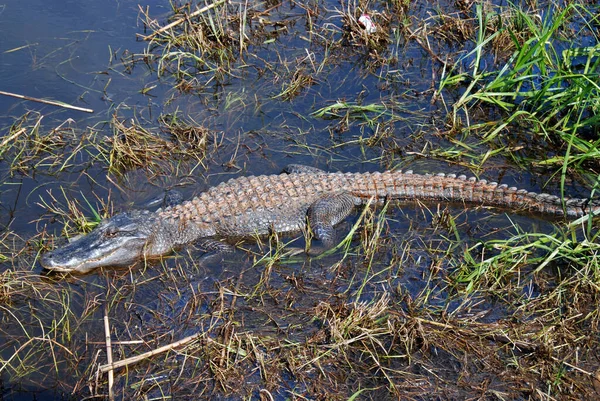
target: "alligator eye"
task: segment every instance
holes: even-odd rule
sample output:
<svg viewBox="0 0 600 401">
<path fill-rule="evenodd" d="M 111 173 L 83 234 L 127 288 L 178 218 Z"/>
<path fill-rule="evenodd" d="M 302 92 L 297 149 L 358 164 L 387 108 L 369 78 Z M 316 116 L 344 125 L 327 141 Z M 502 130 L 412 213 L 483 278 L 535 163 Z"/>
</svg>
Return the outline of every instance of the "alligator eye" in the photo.
<svg viewBox="0 0 600 401">
<path fill-rule="evenodd" d="M 104 236 L 108 238 L 112 238 L 116 237 L 119 231 L 116 227 L 109 227 L 105 230 L 104 235 Z"/>
</svg>

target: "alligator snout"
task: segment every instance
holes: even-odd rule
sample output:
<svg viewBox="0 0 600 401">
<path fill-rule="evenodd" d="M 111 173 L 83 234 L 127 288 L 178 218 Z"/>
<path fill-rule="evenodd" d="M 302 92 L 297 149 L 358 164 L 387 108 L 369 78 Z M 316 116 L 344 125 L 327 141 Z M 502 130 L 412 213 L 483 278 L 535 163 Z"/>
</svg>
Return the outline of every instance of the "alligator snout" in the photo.
<svg viewBox="0 0 600 401">
<path fill-rule="evenodd" d="M 67 244 L 41 256 L 40 263 L 45 269 L 63 272 L 73 272 L 84 273 L 99 267 L 130 265 L 141 259 L 146 255 L 145 250 L 148 238 L 158 227 L 152 214 L 145 211 L 137 212 L 121 213 L 103 221 L 89 234 L 78 237 Z"/>
<path fill-rule="evenodd" d="M 75 266 L 71 263 L 65 263 L 65 260 L 61 261 L 60 254 L 59 250 L 45 252 L 40 258 L 40 263 L 45 269 L 57 271 L 62 272 L 69 272 L 75 270 Z"/>
<path fill-rule="evenodd" d="M 40 263 L 43 267 L 48 269 L 49 267 L 47 266 L 51 266 L 53 261 L 53 254 L 51 251 L 43 254 L 40 258 Z"/>
</svg>

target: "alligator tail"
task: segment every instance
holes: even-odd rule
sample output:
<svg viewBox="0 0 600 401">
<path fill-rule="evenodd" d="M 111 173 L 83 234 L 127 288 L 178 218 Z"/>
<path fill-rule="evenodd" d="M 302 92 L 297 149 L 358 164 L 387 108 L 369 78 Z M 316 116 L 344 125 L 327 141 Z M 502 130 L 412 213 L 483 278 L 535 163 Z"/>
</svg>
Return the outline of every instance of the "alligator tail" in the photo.
<svg viewBox="0 0 600 401">
<path fill-rule="evenodd" d="M 600 214 L 600 201 L 587 199 L 569 198 L 562 199 L 557 196 L 544 193 L 540 194 L 498 183 L 472 177 L 468 178 L 464 175 L 457 176 L 453 174 L 424 175 L 414 174 L 410 171 L 405 172 L 397 171 L 393 172 L 389 172 L 355 175 L 356 181 L 350 185 L 355 188 L 349 191 L 357 197 L 366 198 L 413 200 L 437 200 L 504 207 L 573 218 L 580 217 L 590 213 Z"/>
</svg>

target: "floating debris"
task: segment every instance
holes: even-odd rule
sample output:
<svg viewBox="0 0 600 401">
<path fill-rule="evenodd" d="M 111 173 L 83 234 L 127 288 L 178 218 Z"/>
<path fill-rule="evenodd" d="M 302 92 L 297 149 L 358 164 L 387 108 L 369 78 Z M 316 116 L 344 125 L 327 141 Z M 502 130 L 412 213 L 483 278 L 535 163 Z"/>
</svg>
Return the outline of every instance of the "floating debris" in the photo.
<svg viewBox="0 0 600 401">
<path fill-rule="evenodd" d="M 374 23 L 371 18 L 368 14 L 362 14 L 359 19 L 358 21 L 359 23 L 366 31 L 369 34 L 376 33 L 377 29 Z"/>
</svg>

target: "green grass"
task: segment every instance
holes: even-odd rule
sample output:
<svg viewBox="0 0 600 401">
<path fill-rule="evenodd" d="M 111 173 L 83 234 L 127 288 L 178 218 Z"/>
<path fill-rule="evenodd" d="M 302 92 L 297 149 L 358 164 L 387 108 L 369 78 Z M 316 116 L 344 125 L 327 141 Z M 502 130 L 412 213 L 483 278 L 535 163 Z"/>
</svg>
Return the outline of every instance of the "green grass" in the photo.
<svg viewBox="0 0 600 401">
<path fill-rule="evenodd" d="M 599 120 L 598 113 L 600 94 L 600 82 L 597 71 L 600 65 L 600 46 L 582 47 L 576 42 L 577 32 L 568 35 L 574 16 L 583 21 L 589 21 L 595 16 L 588 10 L 577 4 L 571 4 L 562 9 L 551 5 L 552 12 L 545 12 L 546 19 L 541 20 L 537 13 L 524 11 L 516 6 L 509 6 L 510 12 L 499 30 L 489 30 L 490 20 L 502 17 L 487 11 L 479 4 L 476 11 L 478 27 L 474 48 L 462 56 L 440 81 L 438 93 L 458 85 L 464 88 L 460 97 L 451 107 L 450 114 L 455 127 L 465 123 L 467 131 L 479 133 L 484 143 L 506 144 L 505 138 L 510 131 L 518 131 L 538 142 L 554 143 L 560 150 L 560 154 L 535 161 L 536 164 L 562 168 L 572 168 L 585 175 L 584 163 L 598 160 L 597 141 L 586 139 L 586 130 L 594 130 Z M 514 50 L 505 62 L 498 65 L 490 62 L 488 51 L 496 39 L 508 37 Z M 472 111 L 480 108 L 499 111 L 494 114 L 502 117 L 491 121 L 477 122 L 471 117 Z M 594 35 L 594 29 L 589 22 L 581 27 L 587 35 Z M 463 64 L 468 71 L 461 72 Z"/>
<path fill-rule="evenodd" d="M 585 275 L 582 279 L 591 283 L 596 286 L 600 285 L 600 266 L 597 259 L 597 255 L 600 250 L 598 243 L 598 233 L 589 238 L 577 239 L 577 230 L 570 232 L 558 231 L 552 234 L 538 233 L 525 233 L 515 226 L 516 234 L 507 240 L 492 240 L 475 244 L 467 249 L 464 262 L 454 274 L 456 282 L 464 286 L 468 293 L 480 288 L 484 282 L 486 287 L 500 291 L 503 287 L 507 280 L 511 280 L 523 273 L 534 274 L 541 272 L 545 269 L 557 266 L 570 272 L 578 272 Z"/>
</svg>

